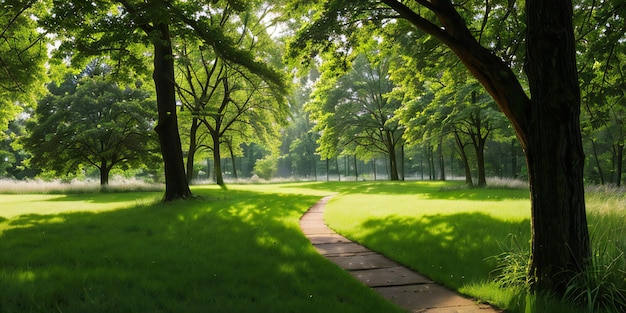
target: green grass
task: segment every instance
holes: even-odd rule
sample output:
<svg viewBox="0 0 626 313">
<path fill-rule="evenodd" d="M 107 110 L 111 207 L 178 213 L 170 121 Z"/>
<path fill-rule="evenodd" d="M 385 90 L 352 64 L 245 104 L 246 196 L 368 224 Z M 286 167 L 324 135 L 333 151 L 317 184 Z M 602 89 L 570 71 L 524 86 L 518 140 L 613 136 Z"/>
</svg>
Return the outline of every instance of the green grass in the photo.
<svg viewBox="0 0 626 313">
<path fill-rule="evenodd" d="M 295 185 L 290 187 L 276 186 L 233 187 L 227 191 L 211 187 L 195 188 L 194 193 L 201 199 L 167 204 L 155 203 L 155 194 L 89 194 L 54 196 L 29 195 L 18 198 L 0 195 L 0 312 L 365 312 L 401 312 L 397 308 L 356 281 L 348 274 L 319 255 L 300 231 L 298 221 L 301 214 L 328 191 L 307 191 Z"/>
<path fill-rule="evenodd" d="M 325 218 L 330 227 L 342 234 L 390 257 L 412 268 L 449 287 L 476 298 L 486 301 L 513 312 L 524 312 L 527 292 L 519 287 L 505 288 L 495 281 L 500 273 L 496 270 L 500 265 L 496 256 L 518 249 L 523 263 L 527 261 L 530 237 L 530 205 L 527 189 L 466 189 L 456 182 L 406 182 L 402 183 L 360 182 L 362 183 L 320 184 L 317 188 L 329 188 L 340 193 L 328 203 Z M 597 282 L 609 275 L 624 275 L 624 241 L 626 237 L 624 212 L 626 197 L 610 200 L 592 194 L 589 198 L 589 223 L 596 257 L 611 260 L 613 268 L 594 275 Z M 545 312 L 578 312 L 571 306 L 546 299 L 536 299 L 537 303 L 545 308 Z M 572 291 L 575 297 L 587 297 L 586 291 L 594 286 Z M 608 262 L 602 261 L 599 266 L 602 270 Z M 525 273 L 524 263 L 517 269 Z M 588 281 L 594 278 L 583 277 Z"/>
<path fill-rule="evenodd" d="M 357 282 L 348 274 L 319 255 L 300 231 L 297 221 L 304 211 L 324 195 L 336 194 L 327 207 L 326 220 L 335 230 L 420 272 L 445 285 L 513 312 L 523 312 L 527 298 L 524 289 L 497 284 L 499 260 L 494 256 L 508 256 L 523 272 L 530 239 L 530 210 L 527 190 L 514 188 L 468 189 L 458 182 L 325 182 L 280 184 L 230 185 L 227 191 L 214 187 L 195 187 L 193 191 L 200 199 L 166 204 L 158 203 L 162 192 L 145 192 L 0 195 L 0 312 L 399 312 L 396 308 Z M 595 190 L 588 193 L 588 217 L 594 249 L 594 271 L 576 282 L 580 288 L 572 288 L 568 300 L 616 301 L 620 295 L 611 294 L 612 283 L 625 281 L 626 196 L 622 191 Z M 592 312 L 546 299 L 532 299 L 542 312 Z"/>
</svg>

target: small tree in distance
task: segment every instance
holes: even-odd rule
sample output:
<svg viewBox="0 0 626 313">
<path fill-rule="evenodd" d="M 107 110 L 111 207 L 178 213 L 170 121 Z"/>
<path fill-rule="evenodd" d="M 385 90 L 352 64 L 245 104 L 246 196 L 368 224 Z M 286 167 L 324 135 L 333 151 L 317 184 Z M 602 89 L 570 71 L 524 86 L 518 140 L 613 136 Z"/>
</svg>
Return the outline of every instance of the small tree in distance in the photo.
<svg viewBox="0 0 626 313">
<path fill-rule="evenodd" d="M 101 186 L 108 185 L 109 175 L 114 166 L 125 169 L 156 161 L 155 151 L 159 149 L 152 129 L 155 123 L 154 103 L 149 93 L 140 88 L 122 87 L 107 78 L 107 67 L 96 62 L 90 64 L 87 70 L 77 76 L 70 75 L 61 86 L 49 85 L 50 94 L 40 101 L 31 120 L 27 125 L 30 134 L 24 141 L 24 145 L 32 155 L 30 161 L 32 166 L 41 170 L 49 170 L 58 174 L 76 173 L 84 166 L 93 166 L 99 170 Z"/>
</svg>

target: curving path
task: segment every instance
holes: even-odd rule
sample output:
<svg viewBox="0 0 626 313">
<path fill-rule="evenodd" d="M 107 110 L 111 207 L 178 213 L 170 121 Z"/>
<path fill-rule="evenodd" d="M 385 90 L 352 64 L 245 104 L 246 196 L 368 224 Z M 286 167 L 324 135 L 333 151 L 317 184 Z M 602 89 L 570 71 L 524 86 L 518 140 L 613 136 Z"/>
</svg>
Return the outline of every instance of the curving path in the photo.
<svg viewBox="0 0 626 313">
<path fill-rule="evenodd" d="M 333 231 L 325 225 L 323 216 L 325 205 L 331 197 L 329 196 L 319 201 L 306 212 L 300 219 L 300 226 L 303 232 L 320 254 L 347 271 L 360 281 L 397 305 L 411 312 L 446 313 L 493 313 L 500 312 L 487 305 L 479 304 L 437 284 L 425 277 L 385 257 L 349 240 Z"/>
</svg>

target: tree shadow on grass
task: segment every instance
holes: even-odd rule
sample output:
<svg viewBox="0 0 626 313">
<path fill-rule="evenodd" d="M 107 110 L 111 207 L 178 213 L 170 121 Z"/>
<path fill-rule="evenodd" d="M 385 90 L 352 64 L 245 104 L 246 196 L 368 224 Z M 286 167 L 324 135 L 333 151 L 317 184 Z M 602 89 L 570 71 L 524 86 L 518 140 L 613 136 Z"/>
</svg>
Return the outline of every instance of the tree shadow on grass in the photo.
<svg viewBox="0 0 626 313">
<path fill-rule="evenodd" d="M 525 189 L 505 189 L 471 188 L 465 187 L 464 182 L 456 181 L 440 182 L 442 181 L 407 181 L 403 182 L 383 181 L 368 181 L 364 182 L 322 182 L 291 185 L 288 185 L 283 188 L 304 187 L 317 190 L 327 190 L 331 193 L 354 194 L 402 195 L 419 195 L 429 199 L 438 199 L 451 200 L 458 199 L 488 201 L 497 201 L 511 199 L 529 199 L 529 191 Z"/>
<path fill-rule="evenodd" d="M 380 219 L 370 219 L 361 225 L 366 231 L 364 236 L 357 239 L 361 243 L 394 259 L 428 276 L 432 279 L 455 289 L 460 288 L 465 285 L 477 284 L 488 280 L 497 266 L 496 261 L 493 257 L 502 253 L 508 239 L 512 235 L 516 235 L 520 243 L 528 242 L 530 238 L 530 220 L 516 222 L 499 220 L 482 213 L 459 213 L 450 215 L 430 215 L 417 218 L 410 218 L 390 216 Z"/>
<path fill-rule="evenodd" d="M 154 205 L 141 205 L 127 209 L 96 213 L 82 212 L 47 215 L 32 214 L 15 219 L 17 227 L 5 229 L 0 238 L 0 312 L 270 312 L 361 312 L 365 311 L 394 312 L 394 308 L 317 253 L 299 229 L 298 220 L 302 213 L 319 198 L 308 196 L 260 194 L 241 191 L 216 191 L 206 194 L 205 199 Z"/>
</svg>

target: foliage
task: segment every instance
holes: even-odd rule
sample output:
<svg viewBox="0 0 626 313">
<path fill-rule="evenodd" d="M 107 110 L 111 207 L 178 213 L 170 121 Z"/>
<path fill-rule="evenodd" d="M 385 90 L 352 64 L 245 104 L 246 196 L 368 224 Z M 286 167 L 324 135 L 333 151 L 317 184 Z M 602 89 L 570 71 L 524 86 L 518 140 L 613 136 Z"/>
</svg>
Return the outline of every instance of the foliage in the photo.
<svg viewBox="0 0 626 313">
<path fill-rule="evenodd" d="M 146 164 L 152 165 L 155 161 L 153 155 L 156 145 L 152 129 L 154 122 L 154 104 L 149 93 L 137 87 L 121 86 L 109 80 L 106 65 L 95 62 L 91 71 L 87 71 L 80 76 L 69 76 L 67 80 L 57 88 L 53 83 L 50 87 L 51 93 L 41 100 L 34 113 L 33 120 L 28 123 L 29 136 L 24 140 L 24 145 L 32 154 L 30 165 L 41 170 L 48 169 L 61 174 L 74 173 L 86 166 L 95 166 L 100 172 L 101 184 L 107 185 L 109 173 L 114 166 L 120 166 L 125 169 Z"/>
<path fill-rule="evenodd" d="M 307 104 L 307 108 L 316 124 L 314 130 L 320 132 L 318 151 L 322 158 L 331 158 L 343 154 L 348 155 L 355 154 L 363 159 L 368 160 L 378 153 L 383 153 L 387 155 L 392 169 L 391 177 L 393 181 L 398 179 L 397 163 L 395 153 L 403 144 L 403 129 L 393 117 L 396 110 L 401 106 L 401 102 L 388 96 L 394 86 L 389 77 L 388 71 L 391 60 L 387 58 L 376 59 L 374 52 L 366 52 L 355 58 L 352 69 L 346 73 L 337 77 L 333 71 L 325 69 L 315 88 L 312 96 L 313 100 Z"/>
<path fill-rule="evenodd" d="M 44 65 L 47 58 L 47 40 L 44 35 L 37 30 L 37 24 L 33 14 L 39 13 L 42 9 L 41 4 L 34 0 L 25 1 L 5 0 L 0 3 L 0 132 L 5 131 L 8 124 L 21 110 L 19 103 L 31 105 L 35 103 L 35 98 L 41 90 L 41 82 L 45 72 Z"/>
<path fill-rule="evenodd" d="M 254 167 L 254 174 L 261 178 L 265 180 L 269 180 L 275 176 L 277 172 L 278 168 L 278 159 L 276 155 L 272 154 L 262 159 L 257 160 Z"/>
<path fill-rule="evenodd" d="M 188 168 L 192 167 L 197 150 L 202 147 L 201 140 L 208 136 L 208 148 L 213 151 L 214 169 L 217 184 L 222 185 L 221 148 L 222 144 L 234 154 L 240 143 L 257 142 L 267 144 L 277 137 L 277 125 L 283 124 L 288 110 L 284 95 L 285 91 L 281 81 L 278 85 L 267 73 L 254 73 L 244 66 L 229 61 L 215 49 L 209 49 L 200 41 L 182 40 L 176 44 L 178 76 L 177 91 L 184 109 L 190 113 L 191 123 L 189 130 L 190 147 L 187 159 Z M 276 68 L 280 67 L 278 60 L 280 53 L 278 46 L 269 36 L 266 26 L 262 20 L 273 12 L 257 3 L 250 3 L 245 10 L 227 6 L 226 10 L 212 13 L 211 21 L 213 26 L 228 30 L 232 34 L 239 34 L 233 41 L 237 46 L 244 47 L 258 59 L 262 59 Z"/>
</svg>

